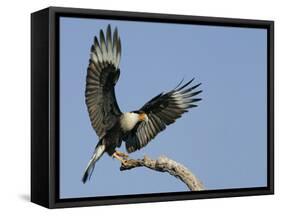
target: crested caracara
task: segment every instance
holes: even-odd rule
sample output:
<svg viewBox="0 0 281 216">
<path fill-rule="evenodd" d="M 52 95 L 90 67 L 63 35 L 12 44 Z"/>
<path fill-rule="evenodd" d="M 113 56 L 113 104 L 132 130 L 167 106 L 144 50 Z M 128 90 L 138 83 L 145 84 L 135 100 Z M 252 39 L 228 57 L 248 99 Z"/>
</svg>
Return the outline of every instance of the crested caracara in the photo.
<svg viewBox="0 0 281 216">
<path fill-rule="evenodd" d="M 86 98 L 86 103 L 91 123 L 99 138 L 99 141 L 87 166 L 82 179 L 84 184 L 90 178 L 96 162 L 105 152 L 117 159 L 123 161 L 128 155 L 115 150 L 120 147 L 122 142 L 125 143 L 127 152 L 130 153 L 140 149 L 147 145 L 155 136 L 166 128 L 166 126 L 173 123 L 191 108 L 198 106 L 194 103 L 202 99 L 193 97 L 202 92 L 196 88 L 201 84 L 191 85 L 193 79 L 186 83 L 181 83 L 176 87 L 170 91 L 161 93 L 153 98 L 138 110 L 127 112 L 121 112 L 115 97 L 115 87 L 120 75 L 120 70 L 119 66 L 121 54 L 121 41 L 116 27 L 112 36 L 110 24 L 107 26 L 106 36 L 101 29 L 99 40 L 95 36 L 91 51 L 89 65 L 87 71 L 85 96 Z"/>
</svg>

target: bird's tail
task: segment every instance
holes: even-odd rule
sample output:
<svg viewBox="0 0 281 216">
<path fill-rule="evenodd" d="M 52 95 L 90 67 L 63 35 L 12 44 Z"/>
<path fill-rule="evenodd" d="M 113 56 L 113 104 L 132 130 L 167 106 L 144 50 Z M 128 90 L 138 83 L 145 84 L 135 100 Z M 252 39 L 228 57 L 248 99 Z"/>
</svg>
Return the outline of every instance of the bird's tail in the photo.
<svg viewBox="0 0 281 216">
<path fill-rule="evenodd" d="M 83 183 L 86 183 L 87 180 L 90 180 L 92 174 L 95 166 L 95 164 L 103 154 L 105 150 L 105 145 L 103 143 L 103 139 L 101 139 L 98 143 L 92 156 L 85 170 L 82 180 Z"/>
</svg>

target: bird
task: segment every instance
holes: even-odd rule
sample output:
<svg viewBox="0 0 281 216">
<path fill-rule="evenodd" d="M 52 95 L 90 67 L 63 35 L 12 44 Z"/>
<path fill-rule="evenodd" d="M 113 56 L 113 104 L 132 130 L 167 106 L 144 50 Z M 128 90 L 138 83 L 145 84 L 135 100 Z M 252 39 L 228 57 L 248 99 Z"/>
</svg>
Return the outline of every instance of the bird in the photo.
<svg viewBox="0 0 281 216">
<path fill-rule="evenodd" d="M 116 99 L 115 90 L 115 86 L 120 76 L 121 42 L 117 27 L 114 28 L 113 35 L 109 24 L 104 32 L 102 28 L 99 33 L 99 38 L 95 35 L 91 49 L 89 63 L 87 70 L 85 96 L 86 104 L 90 119 L 91 124 L 97 135 L 99 140 L 87 165 L 82 178 L 82 182 L 85 183 L 91 178 L 96 162 L 106 153 L 110 156 L 122 162 L 128 158 L 128 154 L 116 150 L 124 141 L 127 153 L 131 153 L 144 147 L 162 131 L 169 125 L 173 123 L 191 108 L 198 106 L 196 103 L 202 99 L 194 97 L 203 91 L 198 89 L 201 83 L 193 85 L 194 78 L 183 84 L 183 80 L 172 90 L 158 94 L 146 103 L 139 109 L 127 112 L 122 112 L 119 107 Z"/>
</svg>

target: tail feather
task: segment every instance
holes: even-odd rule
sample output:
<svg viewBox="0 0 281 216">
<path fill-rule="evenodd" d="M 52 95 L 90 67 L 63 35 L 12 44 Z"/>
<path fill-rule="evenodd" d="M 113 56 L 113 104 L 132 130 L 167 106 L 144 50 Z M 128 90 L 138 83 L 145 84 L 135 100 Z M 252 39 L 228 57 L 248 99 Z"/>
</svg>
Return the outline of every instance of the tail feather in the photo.
<svg viewBox="0 0 281 216">
<path fill-rule="evenodd" d="M 84 174 L 82 178 L 82 182 L 85 184 L 87 180 L 90 180 L 92 174 L 95 166 L 95 164 L 103 154 L 105 150 L 105 145 L 102 144 L 101 139 L 96 147 L 92 157 L 89 162 L 85 170 Z"/>
<path fill-rule="evenodd" d="M 89 163 L 86 169 L 82 178 L 82 182 L 85 184 L 87 180 L 90 180 L 92 174 L 95 166 L 95 162 L 97 162 L 93 159 L 95 158 L 92 158 Z"/>
</svg>

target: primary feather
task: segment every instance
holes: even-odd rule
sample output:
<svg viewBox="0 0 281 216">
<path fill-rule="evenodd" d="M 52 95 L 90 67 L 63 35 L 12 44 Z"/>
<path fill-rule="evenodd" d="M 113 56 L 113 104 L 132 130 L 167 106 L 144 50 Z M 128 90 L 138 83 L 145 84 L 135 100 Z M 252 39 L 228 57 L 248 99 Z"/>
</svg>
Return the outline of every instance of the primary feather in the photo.
<svg viewBox="0 0 281 216">
<path fill-rule="evenodd" d="M 194 104 L 202 99 L 193 97 L 197 95 L 203 91 L 194 91 L 202 84 L 198 84 L 191 87 L 188 87 L 194 79 L 193 79 L 187 83 L 183 85 L 179 85 L 174 89 L 166 93 L 162 93 L 153 98 L 144 105 L 139 111 L 148 114 L 148 122 L 143 122 L 137 125 L 132 131 L 125 139 L 126 144 L 126 148 L 128 152 L 133 152 L 143 147 L 159 133 L 165 129 L 167 125 L 174 123 L 177 119 L 181 117 L 184 112 L 188 112 L 189 109 L 198 105 Z"/>
</svg>

